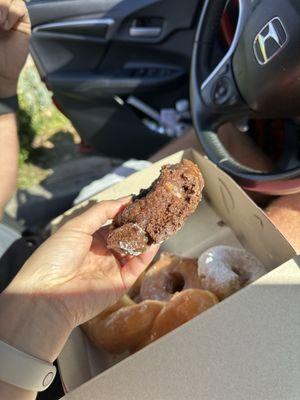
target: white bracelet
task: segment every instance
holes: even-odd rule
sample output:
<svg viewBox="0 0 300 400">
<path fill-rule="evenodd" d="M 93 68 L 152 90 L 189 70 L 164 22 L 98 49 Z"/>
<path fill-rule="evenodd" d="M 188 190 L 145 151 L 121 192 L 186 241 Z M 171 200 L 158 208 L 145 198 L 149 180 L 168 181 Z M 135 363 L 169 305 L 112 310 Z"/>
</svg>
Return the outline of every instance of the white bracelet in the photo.
<svg viewBox="0 0 300 400">
<path fill-rule="evenodd" d="M 0 340 L 0 380 L 23 389 L 34 391 L 42 391 L 48 388 L 55 378 L 56 372 L 56 367 L 52 364 L 36 358 L 17 349 Z"/>
</svg>

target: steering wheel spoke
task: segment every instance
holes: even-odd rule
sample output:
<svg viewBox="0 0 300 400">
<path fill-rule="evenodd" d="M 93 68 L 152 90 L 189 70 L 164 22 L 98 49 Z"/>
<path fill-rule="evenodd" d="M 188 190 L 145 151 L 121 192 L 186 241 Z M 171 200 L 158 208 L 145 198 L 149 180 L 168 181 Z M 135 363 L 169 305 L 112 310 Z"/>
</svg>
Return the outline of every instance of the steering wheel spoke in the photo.
<svg viewBox="0 0 300 400">
<path fill-rule="evenodd" d="M 222 120 L 222 115 L 226 114 L 226 118 L 234 118 L 235 115 L 240 114 L 247 111 L 247 106 L 243 101 L 239 93 L 235 83 L 232 71 L 232 57 L 225 57 L 219 65 L 208 77 L 201 86 L 201 98 L 204 103 L 216 117 L 216 123 Z"/>
<path fill-rule="evenodd" d="M 239 16 L 234 37 L 230 47 L 223 58 L 209 75 L 202 83 L 200 87 L 200 94 L 203 105 L 209 110 L 206 110 L 206 114 L 210 112 L 214 115 L 216 125 L 220 124 L 223 120 L 225 115 L 227 120 L 232 120 L 239 116 L 244 116 L 249 114 L 249 108 L 242 98 L 236 84 L 233 71 L 233 56 L 238 44 L 245 25 L 251 13 L 251 8 L 249 0 L 239 0 Z M 219 14 L 222 6 L 222 0 L 219 0 Z M 227 2 L 223 1 L 223 10 Z"/>
</svg>

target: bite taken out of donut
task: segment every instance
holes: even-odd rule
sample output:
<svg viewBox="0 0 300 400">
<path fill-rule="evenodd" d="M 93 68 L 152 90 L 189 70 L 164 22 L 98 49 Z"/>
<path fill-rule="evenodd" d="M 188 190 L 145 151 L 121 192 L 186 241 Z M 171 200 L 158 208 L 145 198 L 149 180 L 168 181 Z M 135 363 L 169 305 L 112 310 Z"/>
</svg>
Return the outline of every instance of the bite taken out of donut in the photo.
<svg viewBox="0 0 300 400">
<path fill-rule="evenodd" d="M 182 325 L 218 303 L 218 299 L 212 292 L 198 289 L 188 289 L 175 294 L 172 298 L 163 308 L 155 319 L 151 329 L 144 339 L 134 350 L 136 351 L 142 348 L 168 333 Z"/>
<path fill-rule="evenodd" d="M 186 220 L 196 209 L 201 199 L 201 195 L 204 184 L 202 176 L 196 164 L 189 160 L 183 160 L 181 163 L 163 166 L 159 178 L 147 189 L 141 190 L 140 194 L 133 197 L 132 202 L 119 212 L 113 221 L 112 229 L 107 239 L 107 247 L 123 255 L 137 255 L 146 250 L 148 245 L 161 243 L 167 239 L 181 228 Z"/>
<path fill-rule="evenodd" d="M 245 286 L 251 283 L 263 275 L 267 272 L 264 266 L 254 256 L 243 249 L 239 249 L 231 246 L 219 245 L 211 248 L 202 253 L 198 260 L 198 275 L 201 281 L 201 288 L 211 291 L 221 300 L 229 296 Z"/>
<path fill-rule="evenodd" d="M 193 288 L 202 288 L 201 281 L 197 271 L 197 260 L 195 259 L 180 257 L 166 252 L 161 254 L 159 259 L 148 269 L 142 281 L 139 295 L 142 300 L 149 299 L 167 301 L 173 297 L 174 293 Z"/>
<path fill-rule="evenodd" d="M 155 319 L 164 306 L 164 302 L 150 300 L 144 301 L 138 304 L 134 303 L 127 295 L 125 302 L 123 297 L 123 299 L 93 319 L 82 325 L 82 328 L 94 345 L 111 353 L 122 353 L 136 348 L 151 328 Z"/>
</svg>

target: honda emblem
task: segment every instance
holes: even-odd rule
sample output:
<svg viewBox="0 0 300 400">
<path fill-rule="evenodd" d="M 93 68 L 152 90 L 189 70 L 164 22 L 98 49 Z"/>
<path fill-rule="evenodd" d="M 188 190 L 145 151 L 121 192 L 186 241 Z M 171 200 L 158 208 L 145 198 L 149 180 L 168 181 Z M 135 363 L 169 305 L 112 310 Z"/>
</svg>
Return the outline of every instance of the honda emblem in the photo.
<svg viewBox="0 0 300 400">
<path fill-rule="evenodd" d="M 276 56 L 286 43 L 288 38 L 287 33 L 282 22 L 279 17 L 275 17 L 266 24 L 260 31 L 256 36 L 253 45 L 255 55 L 257 60 L 260 65 L 263 65 L 267 63 L 275 56 Z"/>
</svg>

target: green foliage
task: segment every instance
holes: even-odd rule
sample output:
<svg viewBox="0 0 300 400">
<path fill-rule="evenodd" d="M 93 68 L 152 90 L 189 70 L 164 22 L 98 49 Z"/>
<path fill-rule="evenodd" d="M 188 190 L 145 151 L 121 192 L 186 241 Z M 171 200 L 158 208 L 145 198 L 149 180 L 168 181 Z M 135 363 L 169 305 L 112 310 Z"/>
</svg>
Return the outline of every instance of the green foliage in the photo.
<svg viewBox="0 0 300 400">
<path fill-rule="evenodd" d="M 71 123 L 54 105 L 52 101 L 52 94 L 47 89 L 41 80 L 37 71 L 30 57 L 21 74 L 19 81 L 18 93 L 19 105 L 18 118 L 20 146 L 19 169 L 19 173 L 18 188 L 27 188 L 39 182 L 46 177 L 49 173 L 49 152 L 44 146 L 50 138 L 59 133 L 71 135 L 74 139 L 76 133 Z M 55 165 L 56 161 L 54 158 L 50 164 Z"/>
<path fill-rule="evenodd" d="M 51 94 L 46 87 L 41 81 L 38 72 L 30 60 L 26 65 L 21 74 L 18 91 L 19 105 L 20 109 L 18 114 L 19 132 L 20 136 L 21 152 L 20 162 L 23 163 L 27 160 L 34 161 L 34 157 L 35 153 L 34 148 L 46 141 L 53 135 L 58 132 L 70 132 L 74 133 L 74 129 L 68 119 L 61 114 L 53 104 Z"/>
</svg>

